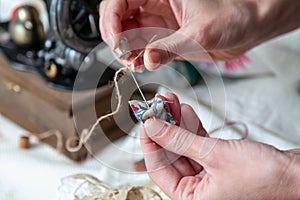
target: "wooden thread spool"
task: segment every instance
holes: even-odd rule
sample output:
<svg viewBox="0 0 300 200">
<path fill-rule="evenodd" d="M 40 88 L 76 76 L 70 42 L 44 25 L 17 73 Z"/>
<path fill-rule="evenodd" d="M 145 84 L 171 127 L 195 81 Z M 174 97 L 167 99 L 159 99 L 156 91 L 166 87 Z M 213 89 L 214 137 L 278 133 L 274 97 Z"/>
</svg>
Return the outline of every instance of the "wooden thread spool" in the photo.
<svg viewBox="0 0 300 200">
<path fill-rule="evenodd" d="M 30 148 L 30 143 L 29 139 L 31 139 L 27 136 L 21 136 L 19 139 L 19 148 L 22 149 L 26 149 Z"/>
<path fill-rule="evenodd" d="M 55 63 L 51 63 L 50 66 L 48 66 L 45 70 L 46 75 L 50 78 L 52 78 L 52 79 L 57 77 L 58 73 L 58 67 Z"/>
</svg>

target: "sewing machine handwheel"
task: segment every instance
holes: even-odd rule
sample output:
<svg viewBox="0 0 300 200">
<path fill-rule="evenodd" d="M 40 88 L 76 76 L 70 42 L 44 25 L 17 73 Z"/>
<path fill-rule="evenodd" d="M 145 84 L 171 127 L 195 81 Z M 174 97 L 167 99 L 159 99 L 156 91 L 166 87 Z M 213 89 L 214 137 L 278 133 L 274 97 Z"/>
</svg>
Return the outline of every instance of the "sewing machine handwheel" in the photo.
<svg viewBox="0 0 300 200">
<path fill-rule="evenodd" d="M 98 6 L 101 1 L 102 0 L 52 0 L 50 7 L 50 21 L 54 28 L 55 33 L 61 40 L 64 44 L 78 51 L 83 53 L 87 53 L 91 51 L 94 47 L 102 41 L 99 29 L 99 21 Z"/>
</svg>

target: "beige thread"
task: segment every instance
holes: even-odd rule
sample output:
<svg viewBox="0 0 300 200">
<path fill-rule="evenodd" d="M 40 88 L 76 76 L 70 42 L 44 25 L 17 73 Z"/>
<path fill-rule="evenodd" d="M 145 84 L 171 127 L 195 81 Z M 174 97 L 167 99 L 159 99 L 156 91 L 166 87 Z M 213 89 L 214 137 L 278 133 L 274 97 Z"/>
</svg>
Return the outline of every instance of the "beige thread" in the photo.
<svg viewBox="0 0 300 200">
<path fill-rule="evenodd" d="M 118 98 L 118 102 L 117 107 L 114 111 L 108 114 L 102 116 L 98 118 L 96 122 L 93 125 L 90 130 L 86 129 L 83 129 L 80 138 L 78 136 L 74 136 L 67 139 L 66 144 L 66 149 L 70 152 L 76 152 L 80 150 L 82 148 L 83 144 L 87 142 L 87 141 L 90 137 L 98 124 L 104 119 L 114 115 L 114 114 L 118 113 L 121 105 L 121 101 L 122 97 L 119 90 L 119 86 L 117 82 L 117 79 L 120 72 L 129 70 L 129 66 L 125 66 L 116 71 L 114 78 L 114 81 L 116 89 L 116 94 Z M 78 145 L 74 147 L 73 147 L 70 145 L 74 142 L 78 142 Z"/>
<path fill-rule="evenodd" d="M 38 138 L 40 140 L 48 138 L 52 136 L 55 136 L 57 140 L 56 145 L 56 150 L 60 153 L 62 153 L 63 147 L 63 138 L 62 133 L 58 130 L 51 130 L 38 134 L 34 134 L 34 136 Z"/>
<path fill-rule="evenodd" d="M 92 126 L 90 130 L 86 129 L 83 129 L 80 137 L 76 136 L 71 137 L 67 139 L 65 146 L 68 151 L 71 152 L 78 152 L 83 146 L 91 136 L 96 127 L 102 120 L 114 115 L 119 112 L 121 105 L 122 96 L 120 93 L 118 82 L 120 72 L 126 72 L 130 70 L 130 66 L 145 52 L 145 49 L 143 49 L 128 65 L 117 70 L 114 76 L 114 84 L 116 89 L 116 93 L 118 100 L 117 108 L 112 112 L 103 116 L 99 117 L 96 121 Z M 147 45 L 153 41 L 156 37 L 156 35 L 154 35 L 150 40 Z M 72 143 L 73 143 L 78 141 L 78 145 L 74 147 L 72 147 Z"/>
</svg>

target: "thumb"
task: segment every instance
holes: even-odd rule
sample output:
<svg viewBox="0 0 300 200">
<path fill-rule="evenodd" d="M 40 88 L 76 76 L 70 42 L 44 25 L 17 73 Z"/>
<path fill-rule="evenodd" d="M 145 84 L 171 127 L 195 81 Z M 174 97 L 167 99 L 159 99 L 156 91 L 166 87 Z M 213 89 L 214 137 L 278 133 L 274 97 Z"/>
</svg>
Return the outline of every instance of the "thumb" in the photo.
<svg viewBox="0 0 300 200">
<path fill-rule="evenodd" d="M 181 55 L 190 49 L 189 44 L 190 43 L 191 43 L 190 39 L 188 37 L 181 33 L 181 30 L 178 30 L 170 35 L 161 39 L 155 41 L 148 45 L 144 54 L 144 62 L 145 66 L 149 71 L 153 71 L 159 68 L 161 64 L 165 64 L 173 60 L 178 56 L 183 56 Z"/>
<path fill-rule="evenodd" d="M 215 165 L 217 159 L 217 153 L 220 148 L 218 144 L 217 146 L 218 139 L 200 136 L 192 133 L 182 128 L 160 120 L 158 119 L 147 119 L 144 125 L 147 134 L 152 140 L 165 149 L 172 152 L 192 159 L 199 163 L 204 167 L 206 167 Z"/>
</svg>

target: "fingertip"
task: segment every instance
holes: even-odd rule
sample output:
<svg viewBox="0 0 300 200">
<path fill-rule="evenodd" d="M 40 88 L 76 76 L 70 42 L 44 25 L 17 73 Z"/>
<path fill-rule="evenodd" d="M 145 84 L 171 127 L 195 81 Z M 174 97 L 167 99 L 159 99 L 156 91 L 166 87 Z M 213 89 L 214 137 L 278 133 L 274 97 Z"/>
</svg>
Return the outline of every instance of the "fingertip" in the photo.
<svg viewBox="0 0 300 200">
<path fill-rule="evenodd" d="M 204 137 L 208 136 L 206 131 L 202 124 L 202 123 L 194 109 L 189 105 L 187 104 L 181 104 L 181 112 L 183 124 L 185 125 L 184 128 L 185 128 L 191 132 Z"/>
<path fill-rule="evenodd" d="M 141 58 L 136 59 L 131 65 L 130 68 L 132 72 L 140 73 L 144 72 L 145 68 L 143 64 L 143 62 Z"/>
<path fill-rule="evenodd" d="M 106 33 L 105 20 L 104 22 L 105 9 L 107 1 L 102 1 L 100 4 L 98 14 L 99 12 L 99 25 L 100 29 L 101 37 L 103 41 L 106 41 L 107 37 Z"/>
<path fill-rule="evenodd" d="M 181 110 L 182 114 L 186 114 L 193 113 L 194 115 L 194 110 L 190 105 L 183 103 L 181 105 Z"/>
<path fill-rule="evenodd" d="M 150 71 L 154 71 L 160 67 L 161 61 L 161 56 L 159 52 L 155 50 L 151 49 L 146 49 L 145 53 L 144 54 L 144 63 L 146 68 Z"/>
<path fill-rule="evenodd" d="M 163 96 L 159 94 L 154 95 L 156 96 L 156 97 L 161 99 L 167 102 L 168 107 L 170 112 L 174 119 L 177 125 L 180 125 L 181 115 L 180 103 L 178 98 L 174 93 L 170 93 L 168 92 Z"/>
<path fill-rule="evenodd" d="M 165 96 L 168 101 L 172 102 L 173 103 L 168 103 L 168 106 L 170 110 L 170 112 L 175 120 L 177 125 L 180 125 L 181 121 L 181 117 L 182 113 L 181 115 L 180 103 L 178 97 L 173 93 L 166 93 Z"/>
<path fill-rule="evenodd" d="M 113 50 L 117 48 L 119 45 L 120 38 L 120 34 L 122 31 L 121 19 L 117 16 L 114 15 L 116 14 L 108 13 L 107 9 L 108 5 L 104 4 L 103 5 L 100 9 L 101 16 L 100 21 L 100 30 L 102 38 Z M 105 5 L 105 9 L 104 7 Z"/>
<path fill-rule="evenodd" d="M 104 39 L 106 43 L 110 46 L 112 50 L 114 50 L 118 48 L 120 41 L 119 43 L 120 38 L 119 34 L 115 34 L 111 32 L 110 32 L 107 34 L 108 36 L 109 37 Z"/>
</svg>

